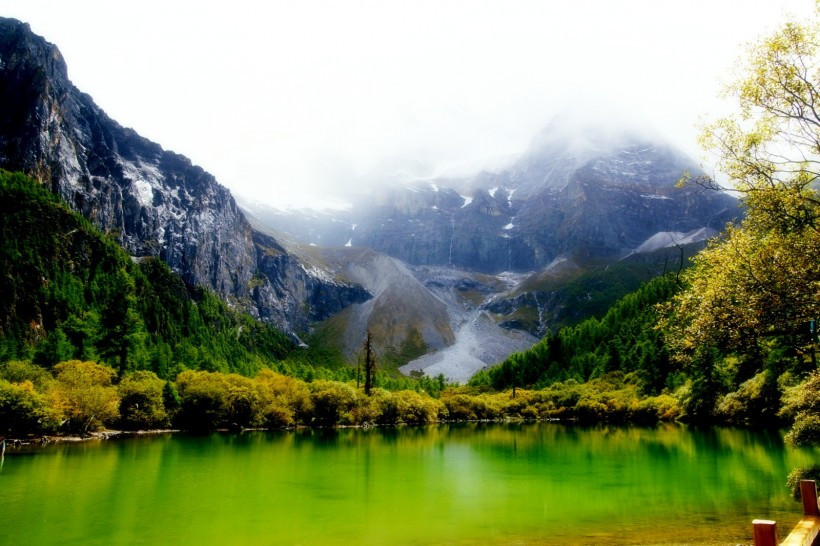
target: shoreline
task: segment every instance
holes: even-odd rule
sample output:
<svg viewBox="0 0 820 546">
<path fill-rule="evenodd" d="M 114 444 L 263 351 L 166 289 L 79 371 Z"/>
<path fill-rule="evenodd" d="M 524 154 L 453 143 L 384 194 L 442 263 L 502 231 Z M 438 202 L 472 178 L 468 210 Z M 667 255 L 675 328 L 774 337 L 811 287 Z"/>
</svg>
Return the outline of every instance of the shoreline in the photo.
<svg viewBox="0 0 820 546">
<path fill-rule="evenodd" d="M 315 430 L 369 429 L 376 428 L 419 427 L 460 424 L 548 423 L 593 425 L 613 425 L 623 427 L 654 427 L 668 425 L 686 425 L 679 421 L 659 421 L 655 423 L 636 423 L 632 422 L 610 423 L 605 421 L 596 423 L 581 422 L 576 419 L 559 419 L 554 417 L 541 419 L 510 419 L 442 420 L 420 424 L 397 423 L 387 424 L 366 423 L 353 425 L 320 426 L 298 425 L 280 428 L 252 427 L 244 428 L 224 427 L 202 431 L 170 428 L 164 429 L 128 430 L 106 429 L 83 434 L 30 436 L 23 438 L 4 438 L 0 435 L 0 440 L 5 440 L 7 448 L 32 447 L 30 446 L 42 447 L 50 444 L 113 440 L 167 434 L 194 434 L 260 432 Z"/>
<path fill-rule="evenodd" d="M 5 438 L 7 449 L 10 448 L 30 446 L 43 446 L 54 443 L 76 443 L 95 440 L 123 439 L 141 436 L 156 435 L 183 432 L 179 429 L 157 429 L 132 431 L 114 430 L 105 430 L 90 432 L 84 435 L 45 435 L 37 437 L 15 438 Z"/>
<path fill-rule="evenodd" d="M 465 423 L 505 423 L 546 422 L 574 422 L 574 420 L 563 420 L 554 418 L 538 419 L 507 419 L 447 420 L 443 420 L 421 424 L 409 424 L 405 423 L 387 424 L 366 423 L 354 425 L 318 426 L 299 425 L 280 428 L 268 428 L 262 427 L 240 428 L 226 427 L 203 431 L 194 431 L 179 429 L 118 430 L 114 429 L 106 429 L 87 433 L 83 435 L 52 435 L 32 436 L 24 438 L 0 438 L 5 440 L 8 447 L 16 447 L 37 445 L 42 446 L 53 443 L 75 443 L 96 440 L 106 440 L 123 439 L 143 436 L 178 433 L 186 433 L 197 434 L 217 432 L 226 433 L 235 433 L 261 431 L 291 431 L 303 429 L 319 430 L 326 429 L 341 429 L 356 428 L 366 430 L 371 428 L 419 426 Z"/>
</svg>

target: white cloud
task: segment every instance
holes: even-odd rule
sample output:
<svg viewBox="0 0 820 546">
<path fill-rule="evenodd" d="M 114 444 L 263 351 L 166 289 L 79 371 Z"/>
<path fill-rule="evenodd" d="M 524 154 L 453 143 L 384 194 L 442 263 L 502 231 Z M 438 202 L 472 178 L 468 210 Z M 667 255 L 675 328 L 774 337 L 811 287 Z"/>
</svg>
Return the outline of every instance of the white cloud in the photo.
<svg viewBox="0 0 820 546">
<path fill-rule="evenodd" d="M 235 191 L 274 202 L 338 185 L 383 164 L 428 163 L 440 167 L 470 164 L 522 151 L 532 137 L 567 100 L 606 101 L 643 118 L 692 153 L 696 153 L 693 127 L 698 115 L 718 112 L 719 80 L 743 51 L 742 45 L 779 24 L 786 8 L 797 15 L 811 13 L 815 3 L 809 0 L 769 1 L 692 0 L 688 2 L 649 0 L 551 2 L 479 0 L 423 0 L 220 2 L 145 1 L 136 3 L 93 1 L 0 0 L 0 13 L 29 22 L 33 30 L 58 46 L 68 61 L 70 78 L 117 120 L 170 149 L 190 157 Z"/>
</svg>

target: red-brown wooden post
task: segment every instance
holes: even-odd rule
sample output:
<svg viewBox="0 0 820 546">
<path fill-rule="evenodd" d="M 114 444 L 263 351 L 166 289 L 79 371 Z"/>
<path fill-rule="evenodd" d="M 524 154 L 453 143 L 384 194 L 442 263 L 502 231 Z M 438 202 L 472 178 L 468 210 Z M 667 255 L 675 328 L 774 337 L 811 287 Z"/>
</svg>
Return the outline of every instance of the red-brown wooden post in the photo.
<svg viewBox="0 0 820 546">
<path fill-rule="evenodd" d="M 805 516 L 816 516 L 820 515 L 820 509 L 818 509 L 818 502 L 816 484 L 815 480 L 801 480 L 800 485 L 803 508 L 803 512 Z"/>
<path fill-rule="evenodd" d="M 754 537 L 754 546 L 777 546 L 778 542 L 777 540 L 776 525 L 776 521 L 753 519 Z"/>
</svg>

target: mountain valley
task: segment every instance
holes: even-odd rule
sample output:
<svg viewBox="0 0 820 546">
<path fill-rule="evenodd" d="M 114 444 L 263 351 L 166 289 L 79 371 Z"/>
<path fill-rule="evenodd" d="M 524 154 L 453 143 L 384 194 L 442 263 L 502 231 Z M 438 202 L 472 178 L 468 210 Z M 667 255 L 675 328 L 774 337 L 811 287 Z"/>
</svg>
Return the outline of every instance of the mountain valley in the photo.
<svg viewBox="0 0 820 546">
<path fill-rule="evenodd" d="M 594 120 L 580 122 L 570 116 L 559 116 L 532 139 L 529 149 L 507 166 L 466 177 L 395 181 L 360 188 L 346 210 L 300 211 L 276 209 L 275 188 L 263 204 L 243 201 L 239 207 L 230 192 L 199 166 L 119 125 L 71 83 L 60 51 L 17 20 L 0 18 L 0 156 L 0 168 L 26 173 L 50 189 L 102 231 L 115 239 L 135 260 L 157 256 L 189 285 L 210 287 L 222 300 L 288 332 L 293 340 L 321 339 L 355 362 L 367 331 L 372 331 L 382 365 L 408 373 L 421 372 L 463 382 L 477 371 L 531 345 L 549 331 L 603 312 L 609 304 L 655 274 L 679 269 L 692 251 L 740 215 L 734 197 L 676 185 L 684 171 L 699 172 L 695 163 L 656 136 Z M 276 173 L 268 174 L 276 188 Z"/>
</svg>

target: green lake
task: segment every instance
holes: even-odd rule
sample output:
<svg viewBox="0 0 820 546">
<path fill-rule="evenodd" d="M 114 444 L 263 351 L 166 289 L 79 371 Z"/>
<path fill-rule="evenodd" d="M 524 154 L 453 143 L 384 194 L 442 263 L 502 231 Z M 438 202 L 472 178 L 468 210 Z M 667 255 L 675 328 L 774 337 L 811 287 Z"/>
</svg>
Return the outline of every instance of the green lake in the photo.
<svg viewBox="0 0 820 546">
<path fill-rule="evenodd" d="M 718 428 L 698 430 L 672 425 L 653 427 L 586 427 L 549 423 L 447 425 L 419 428 L 311 430 L 194 436 L 174 434 L 119 440 L 51 444 L 43 448 L 8 449 L 0 469 L 0 537 L 8 545 L 379 545 L 684 544 L 688 543 L 751 544 L 752 518 L 777 519 L 782 538 L 800 518 L 801 506 L 791 499 L 784 483 L 791 468 L 820 460 L 820 452 L 785 448 L 780 434 Z"/>
</svg>

